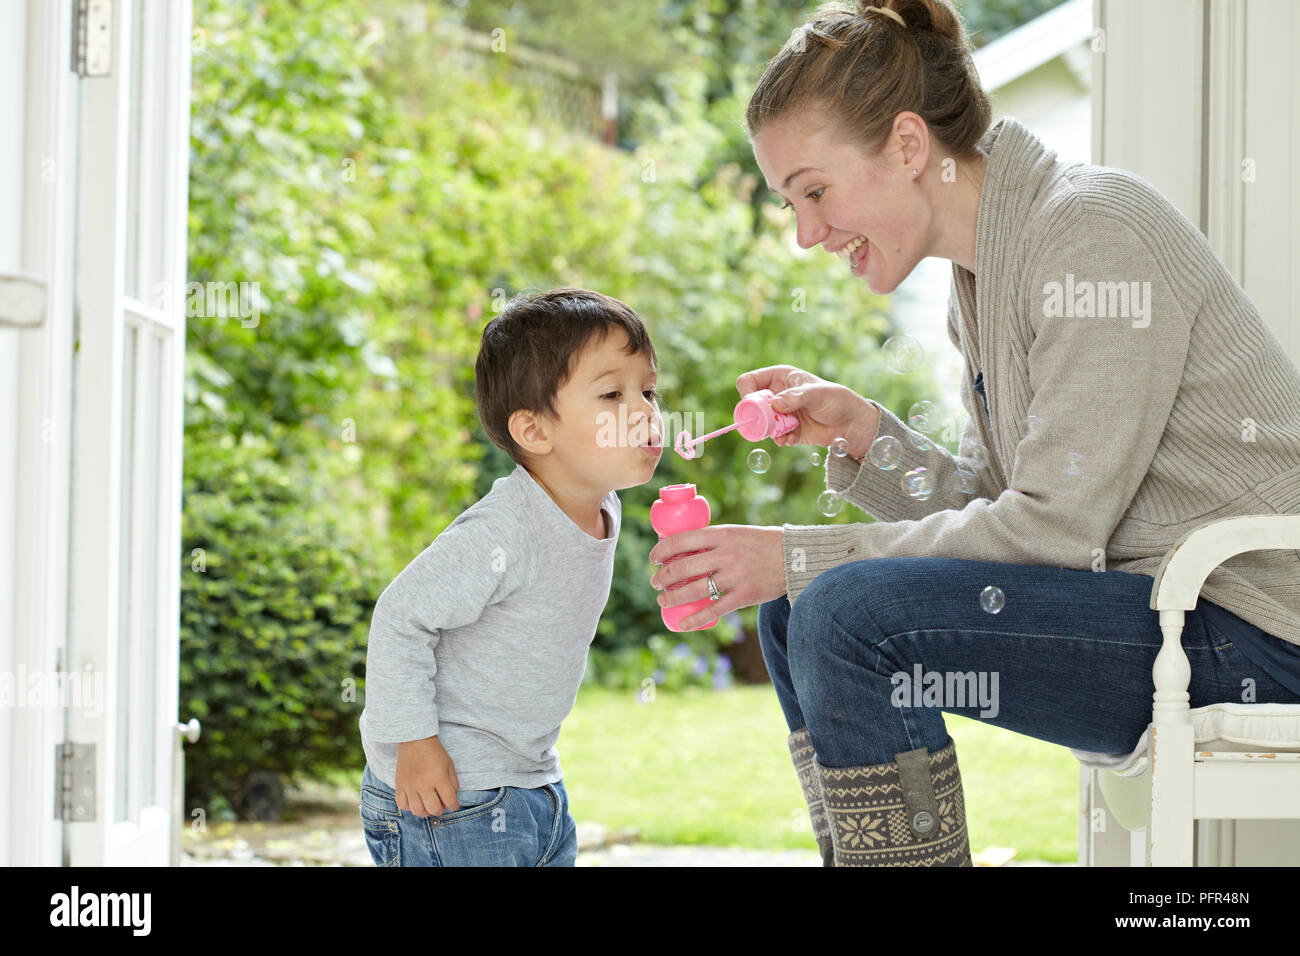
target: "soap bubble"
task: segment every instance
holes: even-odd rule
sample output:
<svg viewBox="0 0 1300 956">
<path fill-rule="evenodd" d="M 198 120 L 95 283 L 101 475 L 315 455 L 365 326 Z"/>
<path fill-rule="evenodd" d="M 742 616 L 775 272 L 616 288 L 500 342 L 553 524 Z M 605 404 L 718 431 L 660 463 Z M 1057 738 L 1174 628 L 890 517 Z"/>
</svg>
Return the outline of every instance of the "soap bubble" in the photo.
<svg viewBox="0 0 1300 956">
<path fill-rule="evenodd" d="M 841 458 L 846 457 L 848 453 L 847 448 L 848 443 L 846 439 L 842 437 L 836 437 L 829 447 L 829 451 L 837 457 Z"/>
<path fill-rule="evenodd" d="M 820 455 L 817 451 L 813 451 L 810 458 L 811 464 L 815 467 L 821 465 L 822 460 Z"/>
<path fill-rule="evenodd" d="M 1029 415 L 1027 422 L 1027 430 L 1021 434 L 1021 438 L 1024 439 L 1036 434 L 1041 427 L 1044 421 L 1040 416 L 1034 415 Z"/>
<path fill-rule="evenodd" d="M 1005 597 L 1003 591 L 999 588 L 995 586 L 988 586 L 980 593 L 980 604 L 982 609 L 986 612 L 992 614 L 997 614 L 1002 610 L 1005 604 Z"/>
<path fill-rule="evenodd" d="M 870 447 L 869 458 L 876 467 L 882 470 L 892 470 L 897 467 L 902 457 L 903 449 L 901 442 L 893 436 L 885 435 L 876 439 Z"/>
<path fill-rule="evenodd" d="M 829 517 L 833 517 L 842 512 L 844 505 L 844 499 L 834 491 L 826 490 L 820 494 L 817 501 L 819 511 L 823 514 Z"/>
<path fill-rule="evenodd" d="M 908 435 L 909 442 L 919 451 L 928 451 L 934 448 L 934 446 L 925 435 L 910 433 Z"/>
<path fill-rule="evenodd" d="M 1065 475 L 1071 477 L 1078 477 L 1081 473 L 1079 468 L 1079 464 L 1083 459 L 1084 456 L 1076 452 L 1068 452 L 1068 462 L 1065 469 Z"/>
<path fill-rule="evenodd" d="M 933 492 L 934 484 L 932 476 L 926 468 L 918 467 L 907 472 L 903 475 L 900 484 L 903 490 L 912 497 L 918 500 L 926 500 L 930 498 Z"/>
<path fill-rule="evenodd" d="M 972 471 L 959 465 L 956 470 L 960 480 L 962 491 L 967 494 L 974 494 L 978 489 L 979 485 L 978 476 Z"/>
<path fill-rule="evenodd" d="M 914 404 L 909 411 L 908 424 L 917 431 L 929 433 L 936 424 L 933 417 L 935 410 L 934 402 L 924 400 Z"/>
<path fill-rule="evenodd" d="M 767 472 L 771 465 L 771 458 L 767 451 L 760 448 L 752 450 L 748 456 L 747 461 L 748 466 L 751 471 L 757 474 L 762 474 Z"/>
<path fill-rule="evenodd" d="M 882 348 L 882 353 L 886 366 L 892 371 L 898 374 L 906 374 L 916 369 L 922 361 L 924 354 L 923 347 L 919 341 L 910 335 L 902 334 L 893 336 L 887 340 Z"/>
<path fill-rule="evenodd" d="M 818 380 L 816 376 L 802 370 L 795 370 L 787 375 L 783 389 L 775 390 L 776 392 L 787 390 L 796 386 L 812 384 Z"/>
<path fill-rule="evenodd" d="M 959 456 L 968 460 L 971 465 L 976 468 L 984 468 L 987 464 L 987 452 L 983 445 L 972 435 L 962 440 L 959 450 Z"/>
</svg>

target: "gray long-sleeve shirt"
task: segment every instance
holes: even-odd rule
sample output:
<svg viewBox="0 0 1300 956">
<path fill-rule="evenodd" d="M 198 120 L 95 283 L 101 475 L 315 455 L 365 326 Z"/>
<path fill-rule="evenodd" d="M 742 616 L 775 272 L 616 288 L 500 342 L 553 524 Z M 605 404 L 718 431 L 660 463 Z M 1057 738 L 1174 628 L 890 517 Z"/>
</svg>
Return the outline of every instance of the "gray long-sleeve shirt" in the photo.
<svg viewBox="0 0 1300 956">
<path fill-rule="evenodd" d="M 615 548 L 621 525 L 621 501 L 612 490 L 602 504 L 608 534 L 596 540 L 569 518 L 521 464 L 509 475 L 496 479 L 489 493 L 461 514 L 389 584 L 378 600 L 372 617 L 367 653 L 365 706 L 359 722 L 365 758 L 373 774 L 395 788 L 397 743 L 437 736 L 454 764 L 460 789 L 534 788 L 562 779 L 556 744 L 562 721 L 573 708 L 585 669 L 588 650 L 610 591 Z"/>
<path fill-rule="evenodd" d="M 1217 517 L 1300 513 L 1300 375 L 1250 299 L 1192 223 L 1146 180 L 1120 169 L 1062 161 L 1013 117 L 996 123 L 980 146 L 989 159 L 980 195 L 974 273 L 954 263 L 948 321 L 949 339 L 966 359 L 960 395 L 969 417 L 962 439 L 976 439 L 988 453 L 985 468 L 955 457 L 939 444 L 920 452 L 914 443 L 923 437 L 881 405 L 877 436 L 894 436 L 904 450 L 904 462 L 889 472 L 850 457 L 827 457 L 826 485 L 877 519 L 876 524 L 783 525 L 787 588 L 792 606 L 817 574 L 839 564 L 871 558 L 936 556 L 1088 570 L 1104 557 L 1106 569 L 1154 576 L 1164 555 L 1183 534 Z M 1209 573 L 1202 596 L 1293 646 L 1300 647 L 1300 551 L 1276 549 L 1238 554 Z M 900 476 L 921 465 L 935 480 L 931 497 L 917 500 L 900 487 Z M 956 468 L 964 463 L 977 482 L 967 491 Z M 988 409 L 971 390 L 982 372 Z"/>
</svg>

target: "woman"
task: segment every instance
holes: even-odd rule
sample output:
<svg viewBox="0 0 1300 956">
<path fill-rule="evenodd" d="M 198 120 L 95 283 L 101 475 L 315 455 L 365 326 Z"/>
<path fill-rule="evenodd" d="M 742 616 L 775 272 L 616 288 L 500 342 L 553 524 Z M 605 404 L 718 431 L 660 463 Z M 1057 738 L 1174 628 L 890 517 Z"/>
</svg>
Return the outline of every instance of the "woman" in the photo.
<svg viewBox="0 0 1300 956">
<path fill-rule="evenodd" d="M 659 597 L 666 606 L 709 597 L 709 579 L 720 594 L 710 609 L 685 620 L 687 629 L 757 603 L 762 650 L 790 729 L 789 743 L 825 865 L 971 865 L 960 777 L 943 710 L 1069 747 L 1101 753 L 1129 753 L 1152 718 L 1152 665 L 1163 638 L 1148 598 L 1160 559 L 1183 533 L 1219 516 L 1300 512 L 1300 375 L 1199 232 L 1147 182 L 1126 171 L 1062 161 L 1013 118 L 992 125 L 961 23 L 947 0 L 888 0 L 886 7 L 822 7 L 770 63 L 747 107 L 747 129 L 764 178 L 795 210 L 799 244 L 849 255 L 849 269 L 876 293 L 890 293 L 925 255 L 953 260 L 948 336 L 967 360 L 960 392 L 969 416 L 958 459 L 909 428 L 890 411 L 844 387 L 782 364 L 749 372 L 737 379 L 739 393 L 769 387 L 800 425 L 776 444 L 843 445 L 828 457 L 826 485 L 874 517 L 875 523 L 771 527 L 717 526 L 663 538 L 650 553 L 658 589 L 710 574 Z M 1190 706 L 1229 701 L 1300 703 L 1300 551 L 1239 554 L 1211 574 L 1182 637 L 1191 666 Z M 904 488 L 899 477 L 919 466 L 929 474 Z"/>
</svg>

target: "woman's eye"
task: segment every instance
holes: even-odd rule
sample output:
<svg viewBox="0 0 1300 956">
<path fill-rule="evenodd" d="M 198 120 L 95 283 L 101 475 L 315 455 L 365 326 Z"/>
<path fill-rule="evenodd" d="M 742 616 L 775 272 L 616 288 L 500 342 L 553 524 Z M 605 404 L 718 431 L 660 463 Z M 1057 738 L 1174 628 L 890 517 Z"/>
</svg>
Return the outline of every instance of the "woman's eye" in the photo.
<svg viewBox="0 0 1300 956">
<path fill-rule="evenodd" d="M 811 198 L 815 200 L 819 200 L 825 188 L 819 188 L 806 195 L 805 199 L 806 198 Z"/>
<path fill-rule="evenodd" d="M 791 203 L 787 200 L 778 208 L 783 209 L 789 209 L 793 208 Z"/>
</svg>

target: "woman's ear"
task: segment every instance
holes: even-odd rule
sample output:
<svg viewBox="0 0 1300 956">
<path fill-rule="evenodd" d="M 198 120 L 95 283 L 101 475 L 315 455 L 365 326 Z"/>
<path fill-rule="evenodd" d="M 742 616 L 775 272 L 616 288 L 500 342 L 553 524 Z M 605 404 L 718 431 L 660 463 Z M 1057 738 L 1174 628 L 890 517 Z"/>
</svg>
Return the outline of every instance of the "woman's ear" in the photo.
<svg viewBox="0 0 1300 956">
<path fill-rule="evenodd" d="M 895 147 L 891 154 L 891 163 L 901 163 L 906 172 L 906 178 L 912 179 L 911 169 L 923 170 L 928 161 L 930 139 L 927 125 L 916 113 L 909 111 L 902 111 L 895 117 L 891 139 Z"/>
</svg>

